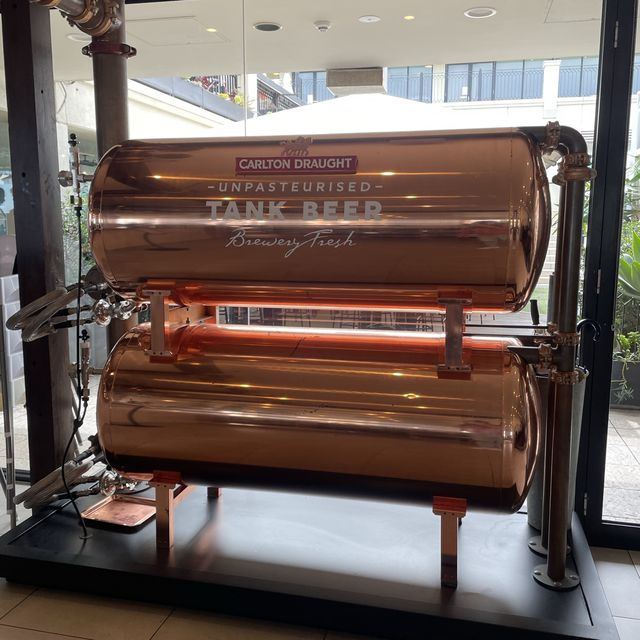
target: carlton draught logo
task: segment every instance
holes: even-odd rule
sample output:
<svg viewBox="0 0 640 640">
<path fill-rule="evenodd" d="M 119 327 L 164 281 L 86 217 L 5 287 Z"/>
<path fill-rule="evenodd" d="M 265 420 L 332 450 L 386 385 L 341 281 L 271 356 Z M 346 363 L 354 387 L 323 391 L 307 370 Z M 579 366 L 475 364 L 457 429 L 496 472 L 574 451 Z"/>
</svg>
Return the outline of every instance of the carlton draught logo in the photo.
<svg viewBox="0 0 640 640">
<path fill-rule="evenodd" d="M 300 136 L 294 140 L 281 142 L 282 151 L 280 156 L 269 156 L 265 157 L 245 156 L 237 157 L 235 171 L 237 175 L 320 174 L 355 174 L 357 170 L 358 158 L 354 155 L 334 155 L 310 156 L 308 146 L 313 142 L 311 138 Z"/>
<path fill-rule="evenodd" d="M 269 156 L 243 156 L 235 158 L 235 172 L 239 179 L 220 179 L 208 186 L 213 197 L 206 200 L 212 222 L 229 226 L 230 231 L 225 244 L 226 249 L 257 250 L 275 249 L 281 251 L 283 258 L 304 254 L 304 250 L 347 249 L 356 246 L 356 230 L 348 228 L 353 224 L 371 225 L 382 221 L 383 207 L 381 200 L 369 199 L 382 185 L 356 175 L 348 179 L 323 177 L 328 174 L 357 174 L 358 157 L 354 155 L 310 155 L 311 138 L 300 136 L 280 143 L 281 154 Z M 340 227 L 318 228 L 319 224 L 332 226 L 336 222 Z M 288 176 L 277 178 L 263 178 L 275 174 Z M 296 174 L 307 174 L 299 179 Z"/>
</svg>

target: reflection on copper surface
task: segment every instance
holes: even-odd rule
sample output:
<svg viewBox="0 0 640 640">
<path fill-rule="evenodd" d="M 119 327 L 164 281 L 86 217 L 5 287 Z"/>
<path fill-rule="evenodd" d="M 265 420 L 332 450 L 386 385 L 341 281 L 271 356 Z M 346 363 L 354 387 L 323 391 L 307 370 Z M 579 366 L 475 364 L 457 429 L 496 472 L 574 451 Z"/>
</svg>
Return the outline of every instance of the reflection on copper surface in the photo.
<svg viewBox="0 0 640 640">
<path fill-rule="evenodd" d="M 227 328 L 204 322 L 174 327 L 169 337 L 175 360 L 151 361 L 145 352 L 151 338 L 145 324 L 129 332 L 116 347 L 104 371 L 98 401 L 99 436 L 111 464 L 120 471 L 140 476 L 159 470 L 180 472 L 185 480 L 218 486 L 241 485 L 274 486 L 325 491 L 337 486 L 339 492 L 429 500 L 434 494 L 469 498 L 471 505 L 515 511 L 527 493 L 537 452 L 539 424 L 539 393 L 529 369 L 506 349 L 512 339 L 466 338 L 463 347 L 463 360 L 472 366 L 471 380 L 439 379 L 436 366 L 444 360 L 444 344 L 440 337 L 391 332 L 380 335 L 334 331 L 275 331 Z"/>
<path fill-rule="evenodd" d="M 93 179 L 90 202 L 91 241 L 96 260 L 112 286 L 128 296 L 140 296 L 143 289 L 158 286 L 171 290 L 175 302 L 211 304 L 264 304 L 411 309 L 437 309 L 452 290 L 471 301 L 468 307 L 483 311 L 514 311 L 523 306 L 536 283 L 546 254 L 550 221 L 548 189 L 538 147 L 518 129 L 487 132 L 420 133 L 367 136 L 316 137 L 309 149 L 310 156 L 355 155 L 359 158 L 356 175 L 235 175 L 237 156 L 279 156 L 281 139 L 263 138 L 173 141 L 130 141 L 113 148 L 101 161 Z M 269 202 L 282 202 L 282 217 L 244 218 L 246 207 L 268 207 Z M 240 208 L 239 218 L 213 219 L 213 201 Z M 317 219 L 304 219 L 304 202 L 318 203 L 323 212 Z M 380 203 L 380 219 L 366 218 L 366 202 Z M 322 218 L 327 203 L 329 220 Z M 369 215 L 376 216 L 374 204 Z"/>
</svg>

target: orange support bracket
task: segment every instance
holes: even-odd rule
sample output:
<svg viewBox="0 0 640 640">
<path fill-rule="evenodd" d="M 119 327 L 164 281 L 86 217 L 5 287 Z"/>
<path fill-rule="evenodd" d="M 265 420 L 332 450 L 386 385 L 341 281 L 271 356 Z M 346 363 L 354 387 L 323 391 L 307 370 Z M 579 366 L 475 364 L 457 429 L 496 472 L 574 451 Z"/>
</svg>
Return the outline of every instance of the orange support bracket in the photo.
<svg viewBox="0 0 640 640">
<path fill-rule="evenodd" d="M 457 585 L 458 538 L 458 529 L 462 519 L 467 513 L 467 500 L 458 498 L 433 497 L 433 513 L 441 518 L 441 586 L 456 589 Z"/>
</svg>

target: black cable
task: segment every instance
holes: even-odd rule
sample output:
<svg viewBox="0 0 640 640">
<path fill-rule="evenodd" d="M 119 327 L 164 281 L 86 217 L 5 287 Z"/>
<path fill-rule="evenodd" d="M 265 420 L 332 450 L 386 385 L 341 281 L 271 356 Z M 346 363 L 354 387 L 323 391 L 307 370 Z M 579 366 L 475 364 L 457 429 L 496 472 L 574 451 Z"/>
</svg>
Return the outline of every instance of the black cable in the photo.
<svg viewBox="0 0 640 640">
<path fill-rule="evenodd" d="M 78 227 L 78 268 L 76 322 L 76 391 L 78 398 L 76 413 L 74 417 L 73 429 L 63 454 L 61 472 L 63 484 L 83 530 L 82 538 L 86 539 L 90 537 L 76 501 L 76 496 L 71 492 L 66 479 L 65 466 L 71 447 L 86 415 L 88 402 L 82 398 L 82 387 L 80 353 L 80 322 L 82 289 L 81 285 L 82 275 L 82 205 L 80 197 L 74 205 Z M 75 137 L 72 133 L 71 144 L 75 146 Z M 82 403 L 84 406 L 82 414 L 80 413 Z"/>
</svg>

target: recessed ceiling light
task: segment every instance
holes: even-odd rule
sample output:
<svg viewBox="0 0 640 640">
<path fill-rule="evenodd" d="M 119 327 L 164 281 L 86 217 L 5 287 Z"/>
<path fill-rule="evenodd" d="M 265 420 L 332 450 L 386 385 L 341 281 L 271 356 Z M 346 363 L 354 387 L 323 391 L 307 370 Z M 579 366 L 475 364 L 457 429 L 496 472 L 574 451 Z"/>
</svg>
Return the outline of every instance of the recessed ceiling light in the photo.
<svg viewBox="0 0 640 640">
<path fill-rule="evenodd" d="M 92 38 L 90 35 L 80 32 L 76 33 L 70 33 L 66 35 L 67 38 L 75 42 L 79 42 L 84 43 L 91 42 Z"/>
<path fill-rule="evenodd" d="M 210 28 L 206 28 L 206 31 L 212 33 L 216 33 L 217 31 L 217 29 L 213 27 L 208 27 Z"/>
<path fill-rule="evenodd" d="M 415 16 L 411 15 L 405 15 L 403 19 L 407 21 L 410 21 L 415 20 Z"/>
<path fill-rule="evenodd" d="M 476 7 L 466 10 L 464 13 L 465 16 L 472 19 L 479 19 L 492 17 L 496 15 L 497 13 L 496 9 L 489 7 Z"/>
<path fill-rule="evenodd" d="M 380 21 L 382 19 L 378 16 L 374 15 L 363 15 L 358 18 L 359 21 L 363 23 L 375 23 Z"/>
<path fill-rule="evenodd" d="M 274 22 L 258 22 L 253 25 L 253 28 L 259 31 L 266 32 L 273 32 L 278 31 L 282 29 L 282 25 Z"/>
</svg>

